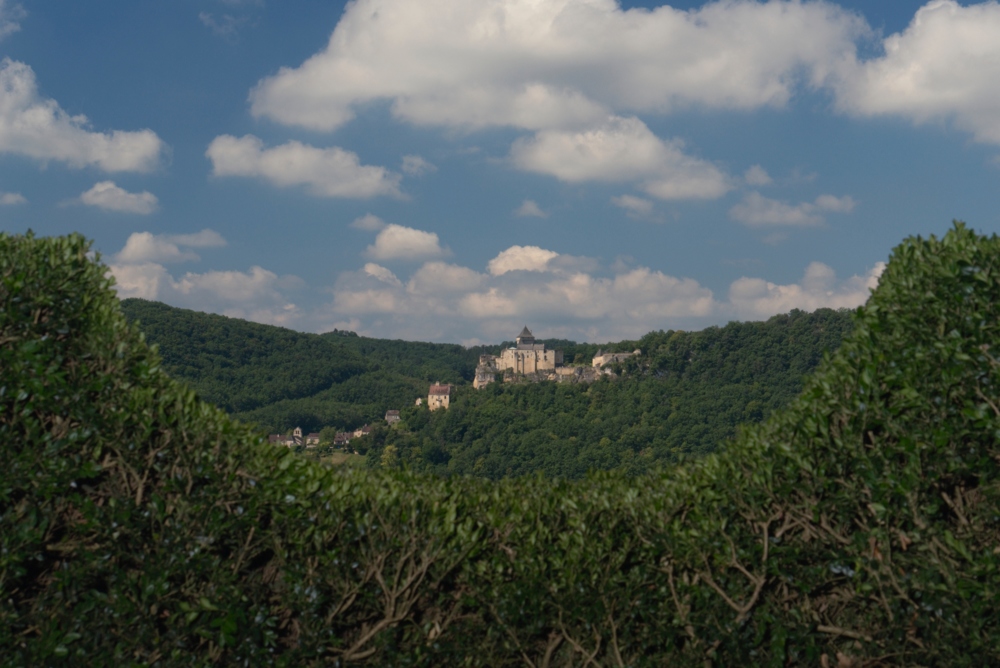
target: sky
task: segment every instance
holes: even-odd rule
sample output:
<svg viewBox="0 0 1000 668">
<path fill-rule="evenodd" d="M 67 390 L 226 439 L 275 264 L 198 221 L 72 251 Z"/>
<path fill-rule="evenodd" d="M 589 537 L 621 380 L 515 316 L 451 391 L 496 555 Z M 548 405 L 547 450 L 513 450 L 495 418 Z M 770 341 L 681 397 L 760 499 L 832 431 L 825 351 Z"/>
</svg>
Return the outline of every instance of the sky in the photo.
<svg viewBox="0 0 1000 668">
<path fill-rule="evenodd" d="M 652 330 L 692 330 L 801 309 L 856 307 L 866 300 L 894 246 L 910 235 L 944 234 L 955 218 L 986 234 L 1000 231 L 1000 3 L 922 2 L 647 2 L 604 0 L 176 0 L 0 1 L 0 232 L 47 235 L 84 234 L 114 277 L 120 294 L 312 332 L 347 329 L 369 336 L 474 344 L 509 341 L 527 324 L 538 337 L 600 342 L 637 338 Z"/>
</svg>

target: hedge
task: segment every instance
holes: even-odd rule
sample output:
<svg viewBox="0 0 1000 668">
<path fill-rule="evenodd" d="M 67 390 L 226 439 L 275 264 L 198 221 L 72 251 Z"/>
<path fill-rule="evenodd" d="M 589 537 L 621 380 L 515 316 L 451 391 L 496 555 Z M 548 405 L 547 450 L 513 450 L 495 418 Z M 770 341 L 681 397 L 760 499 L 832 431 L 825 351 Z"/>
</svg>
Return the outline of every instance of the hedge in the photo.
<svg viewBox="0 0 1000 668">
<path fill-rule="evenodd" d="M 266 442 L 162 373 L 157 354 L 122 316 L 106 268 L 80 235 L 58 238 L 0 235 L 0 660 L 3 665 L 192 665 L 733 666 L 987 665 L 1000 663 L 998 467 L 1000 463 L 1000 352 L 994 350 L 1000 319 L 1000 241 L 957 224 L 942 238 L 909 238 L 894 250 L 886 271 L 841 348 L 821 365 L 792 406 L 739 436 L 716 455 L 639 478 L 597 473 L 578 483 L 537 477 L 492 482 L 390 471 L 323 468 Z"/>
</svg>

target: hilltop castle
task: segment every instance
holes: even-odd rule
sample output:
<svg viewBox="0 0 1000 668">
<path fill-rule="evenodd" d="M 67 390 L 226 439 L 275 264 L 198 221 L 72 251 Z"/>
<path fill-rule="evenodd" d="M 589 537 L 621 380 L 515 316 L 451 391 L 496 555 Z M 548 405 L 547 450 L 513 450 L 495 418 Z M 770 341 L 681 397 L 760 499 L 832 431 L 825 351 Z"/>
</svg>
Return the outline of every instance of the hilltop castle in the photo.
<svg viewBox="0 0 1000 668">
<path fill-rule="evenodd" d="M 498 355 L 485 354 L 480 356 L 473 384 L 474 388 L 479 389 L 493 382 L 502 373 L 504 381 L 510 381 L 519 376 L 526 377 L 530 380 L 552 380 L 574 382 L 591 382 L 601 375 L 610 373 L 606 366 L 640 353 L 639 349 L 631 353 L 604 353 L 599 351 L 593 360 L 591 367 L 564 366 L 563 351 L 547 349 L 543 343 L 536 343 L 535 338 L 526 325 L 516 339 L 515 345 L 504 350 Z"/>
<path fill-rule="evenodd" d="M 550 350 L 542 343 L 536 343 L 535 338 L 526 325 L 516 339 L 515 346 L 503 350 L 499 356 L 485 354 L 480 356 L 480 360 L 473 385 L 478 389 L 492 382 L 498 373 L 505 373 L 524 375 L 555 372 L 563 363 L 563 352 L 559 350 Z"/>
</svg>

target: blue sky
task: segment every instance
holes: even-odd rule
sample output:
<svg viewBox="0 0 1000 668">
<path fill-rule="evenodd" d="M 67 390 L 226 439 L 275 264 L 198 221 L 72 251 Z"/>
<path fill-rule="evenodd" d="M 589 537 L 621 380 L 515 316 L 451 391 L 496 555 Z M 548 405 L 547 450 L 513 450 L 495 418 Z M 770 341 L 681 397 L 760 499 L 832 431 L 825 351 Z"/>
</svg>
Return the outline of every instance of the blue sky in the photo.
<svg viewBox="0 0 1000 668">
<path fill-rule="evenodd" d="M 1000 6 L 995 2 L 689 2 L 669 4 L 592 0 L 359 0 L 351 4 L 308 0 L 174 0 L 168 2 L 0 0 L 0 230 L 54 235 L 78 231 L 90 238 L 117 279 L 120 293 L 310 331 L 348 328 L 370 336 L 473 343 L 508 340 L 526 323 L 540 336 L 599 341 L 635 338 L 652 329 L 695 329 L 736 319 L 760 319 L 795 308 L 855 306 L 864 300 L 894 245 L 910 234 L 942 234 L 956 217 L 987 233 L 1000 228 Z"/>
</svg>

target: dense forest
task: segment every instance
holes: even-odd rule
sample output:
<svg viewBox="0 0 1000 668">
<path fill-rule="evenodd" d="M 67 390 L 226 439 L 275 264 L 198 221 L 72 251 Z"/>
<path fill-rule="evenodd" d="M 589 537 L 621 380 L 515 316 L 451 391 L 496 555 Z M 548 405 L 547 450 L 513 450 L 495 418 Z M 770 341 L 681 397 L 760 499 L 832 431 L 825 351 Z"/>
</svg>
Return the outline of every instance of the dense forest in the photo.
<svg viewBox="0 0 1000 668">
<path fill-rule="evenodd" d="M 591 473 L 582 482 L 531 476 L 492 481 L 403 470 L 323 467 L 275 446 L 165 374 L 160 359 L 122 315 L 105 267 L 93 261 L 83 238 L 0 237 L 0 660 L 4 665 L 543 666 L 1000 666 L 1000 357 L 1000 237 L 980 237 L 958 223 L 944 238 L 910 238 L 895 250 L 878 286 L 837 351 L 822 362 L 794 401 L 762 423 L 745 428 L 724 450 L 653 474 Z"/>
<path fill-rule="evenodd" d="M 121 307 L 128 320 L 140 322 L 148 342 L 158 346 L 166 372 L 190 385 L 203 398 L 245 421 L 256 423 L 264 430 L 283 433 L 297 426 L 313 432 L 327 426 L 352 429 L 383 417 L 387 409 L 413 403 L 415 397 L 426 394 L 428 382 L 461 383 L 471 377 L 480 353 L 455 345 L 383 340 L 359 337 L 349 332 L 333 332 L 322 335 L 300 333 L 288 329 L 171 307 L 165 304 L 138 299 L 124 299 Z"/>
<path fill-rule="evenodd" d="M 282 433 L 298 425 L 308 431 L 352 429 L 366 423 L 379 423 L 387 408 L 401 408 L 404 422 L 353 443 L 372 466 L 391 465 L 446 474 L 470 474 L 494 479 L 537 472 L 576 479 L 590 470 L 624 469 L 633 475 L 693 455 L 704 455 L 735 434 L 739 424 L 759 422 L 798 394 L 803 379 L 851 329 L 850 312 L 821 309 L 813 313 L 797 311 L 762 322 L 734 323 L 697 332 L 655 331 L 638 340 L 599 345 L 550 340 L 545 344 L 565 350 L 566 359 L 588 364 L 597 350 L 641 350 L 643 354 L 616 367 L 617 374 L 590 384 L 544 382 L 493 384 L 477 392 L 469 384 L 480 352 L 497 352 L 501 346 L 469 349 L 460 346 L 374 339 L 338 332 L 315 336 L 135 299 L 121 303 L 126 316 L 138 323 L 150 342 L 158 345 L 167 371 L 240 420 Z M 439 381 L 457 384 L 450 410 L 433 412 L 414 406 L 414 398 L 426 394 L 428 382 Z"/>
</svg>

